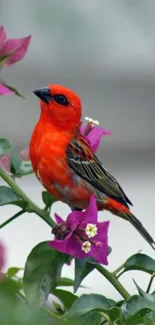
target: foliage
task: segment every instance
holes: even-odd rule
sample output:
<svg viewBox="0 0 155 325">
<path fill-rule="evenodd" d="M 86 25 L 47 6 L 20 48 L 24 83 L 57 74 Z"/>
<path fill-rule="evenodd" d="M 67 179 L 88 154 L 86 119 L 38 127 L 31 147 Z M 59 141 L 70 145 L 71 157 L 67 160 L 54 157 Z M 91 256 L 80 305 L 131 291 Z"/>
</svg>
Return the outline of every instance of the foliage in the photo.
<svg viewBox="0 0 155 325">
<path fill-rule="evenodd" d="M 101 247 L 105 245 L 106 260 L 112 249 L 107 245 L 107 232 L 103 244 L 102 241 L 103 237 L 101 232 L 97 234 L 97 225 L 99 230 L 101 226 L 97 221 L 97 209 L 94 215 L 93 209 L 85 212 L 74 212 L 69 215 L 66 223 L 57 215 L 58 226 L 62 223 L 65 233 L 59 232 L 59 236 L 54 241 L 58 246 L 52 249 L 48 242 L 39 243 L 32 249 L 27 258 L 24 269 L 15 266 L 11 267 L 4 273 L 5 255 L 5 246 L 0 241 L 0 325 L 51 325 L 61 325 L 65 324 L 72 325 L 100 325 L 104 324 L 117 325 L 136 325 L 140 324 L 151 325 L 155 324 L 155 292 L 150 293 L 151 286 L 155 275 L 155 260 L 144 254 L 138 253 L 130 257 L 119 267 L 114 271 L 109 271 L 97 262 L 97 260 L 105 264 L 103 259 L 97 257 L 90 253 L 90 245 L 84 247 L 87 258 L 83 253 L 78 253 L 77 243 L 75 245 L 76 254 L 72 254 L 72 248 L 58 251 L 59 244 L 63 245 L 68 235 L 74 241 L 74 235 L 78 233 L 78 240 L 84 241 L 83 244 L 92 244 L 101 249 L 96 252 L 103 254 Z M 53 231 L 56 237 L 59 229 L 56 230 L 55 223 L 50 215 L 50 210 L 56 199 L 46 191 L 42 191 L 42 197 L 44 210 L 37 206 L 22 190 L 16 183 L 16 178 L 22 177 L 30 174 L 33 172 L 29 156 L 28 148 L 20 153 L 16 153 L 11 143 L 8 139 L 0 138 L 0 176 L 6 184 L 0 186 L 0 206 L 11 205 L 15 205 L 20 209 L 17 213 L 0 225 L 0 229 L 8 224 L 25 212 L 29 213 L 33 212 L 52 228 L 54 227 Z M 7 39 L 3 25 L 0 28 L 0 68 L 14 64 L 23 58 L 27 51 L 30 41 L 30 36 L 20 39 Z M 97 271 L 110 282 L 121 295 L 121 301 L 115 301 L 103 294 L 87 293 L 87 288 L 83 287 L 86 293 L 80 296 L 76 294 L 84 279 L 95 270 Z M 145 291 L 134 281 L 136 294 L 130 295 L 121 283 L 119 279 L 123 273 L 131 270 L 135 270 L 144 272 L 150 275 L 150 279 L 148 287 Z M 81 132 L 87 137 L 95 153 L 99 145 L 102 135 L 109 135 L 109 131 L 99 128 L 95 130 L 92 118 L 86 126 L 81 128 Z M 21 96 L 17 90 L 3 81 L 0 82 L 0 95 L 14 95 Z M 62 277 L 62 269 L 65 264 L 69 265 L 75 262 L 75 274 L 74 279 L 71 279 Z M 48 300 L 52 294 L 52 305 Z M 85 228 L 84 220 L 88 227 Z"/>
</svg>

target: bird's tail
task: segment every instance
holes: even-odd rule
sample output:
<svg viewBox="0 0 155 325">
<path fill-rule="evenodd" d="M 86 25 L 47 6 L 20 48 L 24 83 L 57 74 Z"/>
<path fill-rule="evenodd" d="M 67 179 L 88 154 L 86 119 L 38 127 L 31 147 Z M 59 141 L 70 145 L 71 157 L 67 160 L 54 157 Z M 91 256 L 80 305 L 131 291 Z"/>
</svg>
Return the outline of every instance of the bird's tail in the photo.
<svg viewBox="0 0 155 325">
<path fill-rule="evenodd" d="M 115 200 L 109 198 L 107 202 L 105 203 L 104 204 L 104 209 L 111 211 L 114 214 L 130 222 L 138 231 L 149 244 L 155 251 L 155 242 L 151 236 L 148 232 L 144 227 L 140 221 L 132 214 L 128 207 L 123 205 Z"/>
<path fill-rule="evenodd" d="M 120 217 L 121 217 L 129 221 L 138 231 L 143 237 L 150 245 L 155 251 L 155 242 L 151 236 L 148 232 L 144 227 L 140 221 L 129 211 L 128 213 L 122 212 L 120 213 Z"/>
</svg>

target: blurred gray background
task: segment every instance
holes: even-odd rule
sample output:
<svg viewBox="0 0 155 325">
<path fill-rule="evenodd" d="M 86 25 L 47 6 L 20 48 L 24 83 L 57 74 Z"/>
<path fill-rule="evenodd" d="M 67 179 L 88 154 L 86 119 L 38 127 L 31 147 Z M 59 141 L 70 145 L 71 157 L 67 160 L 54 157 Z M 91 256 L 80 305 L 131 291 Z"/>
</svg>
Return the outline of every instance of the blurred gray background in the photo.
<svg viewBox="0 0 155 325">
<path fill-rule="evenodd" d="M 32 39 L 28 53 L 21 62 L 8 69 L 4 69 L 1 73 L 1 77 L 14 86 L 25 96 L 26 100 L 13 96 L 1 96 L 1 107 L 0 136 L 10 138 L 18 150 L 27 147 L 34 126 L 39 116 L 38 102 L 32 91 L 49 83 L 60 83 L 75 90 L 81 98 L 83 103 L 83 115 L 98 119 L 102 127 L 112 130 L 112 136 L 103 138 L 98 155 L 105 165 L 119 181 L 134 205 L 133 211 L 155 238 L 155 213 L 154 208 L 155 186 L 155 140 L 155 35 L 154 31 L 155 11 L 155 0 L 65 0 L 26 0 L 20 1 L 0 0 L 0 23 L 4 24 L 9 37 L 22 37 L 32 33 Z M 24 265 L 27 255 L 35 244 L 51 238 L 50 230 L 37 216 L 25 214 L 18 220 L 1 231 L 1 235 L 8 248 L 8 264 Z M 109 268 L 117 267 L 131 254 L 142 248 L 145 253 L 155 256 L 151 249 L 131 226 L 106 212 L 100 214 L 102 220 L 109 218 L 111 222 L 109 244 L 113 247 L 113 251 L 109 258 Z M 101 282 L 101 276 L 94 272 L 85 280 L 85 284 L 92 288 L 90 290 L 110 295 L 117 295 L 114 289 L 105 281 Z M 21 185 L 25 190 L 41 206 L 41 186 L 32 175 L 20 181 Z M 132 280 L 133 276 L 138 281 L 138 285 L 143 278 L 143 287 L 147 286 L 148 276 L 141 273 L 132 272 L 123 276 L 122 280 L 128 287 L 130 291 L 135 291 Z M 69 211 L 67 206 L 58 203 L 53 206 L 53 211 L 59 211 L 65 217 Z M 17 209 L 6 207 L 1 209 L 1 220 L 3 221 Z M 65 267 L 63 274 L 73 276 L 73 267 Z"/>
</svg>

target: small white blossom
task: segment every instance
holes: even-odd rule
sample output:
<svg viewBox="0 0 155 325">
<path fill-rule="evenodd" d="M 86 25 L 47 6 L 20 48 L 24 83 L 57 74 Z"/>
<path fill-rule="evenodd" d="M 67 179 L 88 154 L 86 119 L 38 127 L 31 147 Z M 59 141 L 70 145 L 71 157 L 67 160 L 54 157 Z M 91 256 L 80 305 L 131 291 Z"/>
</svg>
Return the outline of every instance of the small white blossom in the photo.
<svg viewBox="0 0 155 325">
<path fill-rule="evenodd" d="M 85 241 L 82 245 L 81 250 L 82 248 L 82 251 L 86 252 L 84 253 L 89 253 L 91 250 L 91 243 L 89 241 Z"/>
<path fill-rule="evenodd" d="M 90 123 L 92 123 L 98 125 L 100 124 L 98 120 L 94 120 L 91 118 L 87 117 L 83 118 Z"/>
<path fill-rule="evenodd" d="M 87 234 L 88 238 L 92 238 L 96 235 L 98 230 L 96 225 L 91 223 L 88 223 L 85 229 L 85 233 Z"/>
</svg>

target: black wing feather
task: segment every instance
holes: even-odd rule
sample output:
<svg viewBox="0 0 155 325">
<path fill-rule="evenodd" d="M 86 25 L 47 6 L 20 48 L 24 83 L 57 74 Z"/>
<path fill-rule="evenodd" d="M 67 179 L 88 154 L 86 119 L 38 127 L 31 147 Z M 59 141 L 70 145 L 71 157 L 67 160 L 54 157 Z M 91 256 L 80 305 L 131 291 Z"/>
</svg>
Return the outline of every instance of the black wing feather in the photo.
<svg viewBox="0 0 155 325">
<path fill-rule="evenodd" d="M 91 149 L 88 143 L 82 138 L 81 142 L 80 144 L 80 138 L 77 140 L 73 140 L 69 145 L 67 149 L 68 164 L 71 170 L 90 184 L 94 186 L 98 190 L 110 197 L 116 200 L 126 206 L 128 206 L 128 204 L 132 205 L 131 201 L 128 198 L 117 181 L 100 162 L 97 157 L 93 154 Z"/>
</svg>

